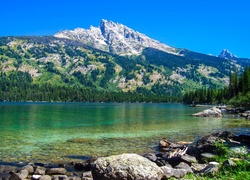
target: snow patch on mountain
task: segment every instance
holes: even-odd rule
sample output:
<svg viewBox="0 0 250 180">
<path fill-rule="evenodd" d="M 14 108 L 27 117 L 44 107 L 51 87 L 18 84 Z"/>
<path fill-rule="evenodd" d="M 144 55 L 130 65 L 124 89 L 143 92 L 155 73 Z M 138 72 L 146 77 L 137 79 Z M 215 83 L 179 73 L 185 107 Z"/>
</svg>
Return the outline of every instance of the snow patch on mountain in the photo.
<svg viewBox="0 0 250 180">
<path fill-rule="evenodd" d="M 92 27 L 91 25 L 89 29 L 77 28 L 73 30 L 69 30 L 61 31 L 53 36 L 60 38 L 65 38 L 79 41 L 98 49 L 109 52 L 121 55 L 125 55 L 140 54 L 144 49 L 148 47 L 153 48 L 164 51 L 170 53 L 178 55 L 177 50 L 174 48 L 159 42 L 159 41 L 152 39 L 147 36 L 132 29 L 124 25 L 117 23 L 111 22 L 113 21 L 102 20 L 99 27 Z"/>
</svg>

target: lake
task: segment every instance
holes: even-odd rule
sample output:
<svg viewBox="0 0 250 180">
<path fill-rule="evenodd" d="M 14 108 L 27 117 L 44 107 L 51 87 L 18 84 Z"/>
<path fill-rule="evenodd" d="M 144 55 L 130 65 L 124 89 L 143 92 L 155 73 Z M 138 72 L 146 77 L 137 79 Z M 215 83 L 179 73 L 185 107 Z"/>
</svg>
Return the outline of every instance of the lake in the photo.
<svg viewBox="0 0 250 180">
<path fill-rule="evenodd" d="M 105 156 L 115 154 L 135 152 L 140 154 L 148 152 L 154 152 L 159 141 L 164 137 L 171 141 L 194 141 L 200 137 L 217 131 L 228 130 L 234 132 L 250 132 L 250 122 L 242 118 L 228 116 L 220 118 L 201 118 L 189 116 L 192 114 L 200 111 L 205 108 L 192 108 L 188 106 L 180 104 L 160 104 L 128 103 L 10 103 L 2 102 L 0 105 L 0 135 L 1 139 L 0 152 L 0 163 L 3 162 L 68 162 L 81 160 L 86 157 L 94 155 L 99 156 Z"/>
</svg>

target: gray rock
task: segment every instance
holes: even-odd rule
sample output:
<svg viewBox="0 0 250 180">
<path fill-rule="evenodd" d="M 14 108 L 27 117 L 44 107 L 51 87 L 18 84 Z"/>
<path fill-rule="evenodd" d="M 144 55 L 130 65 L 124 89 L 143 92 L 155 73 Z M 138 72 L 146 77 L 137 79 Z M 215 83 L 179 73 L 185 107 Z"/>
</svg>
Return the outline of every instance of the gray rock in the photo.
<svg viewBox="0 0 250 180">
<path fill-rule="evenodd" d="M 53 175 L 52 178 L 52 180 L 69 180 L 68 176 L 64 175 Z"/>
<path fill-rule="evenodd" d="M 125 180 L 129 179 L 138 180 L 160 180 L 162 177 L 162 173 L 163 173 L 160 167 L 159 167 L 154 163 L 147 159 L 139 155 L 135 154 L 121 154 L 121 155 L 105 157 L 97 159 L 92 165 L 92 171 L 93 179 L 96 180 L 110 180 L 108 179 L 117 180 Z"/>
<path fill-rule="evenodd" d="M 219 163 L 214 162 L 210 162 L 208 166 L 207 166 L 202 170 L 201 170 L 200 174 L 205 175 L 213 175 L 218 172 L 219 169 L 218 165 L 219 167 Z"/>
<path fill-rule="evenodd" d="M 248 114 L 247 113 L 243 113 L 239 115 L 242 115 L 240 116 L 247 118 L 248 116 Z"/>
<path fill-rule="evenodd" d="M 37 166 L 35 169 L 34 174 L 39 175 L 45 175 L 46 169 L 45 167 Z"/>
<path fill-rule="evenodd" d="M 21 169 L 19 173 L 15 173 L 18 175 L 19 179 L 26 179 L 28 177 L 29 173 L 26 169 L 23 169 L 22 171 Z"/>
<path fill-rule="evenodd" d="M 148 159 L 153 162 L 156 162 L 157 158 L 158 157 L 154 154 L 152 153 L 149 153 L 145 154 L 142 156 Z"/>
<path fill-rule="evenodd" d="M 84 178 L 81 179 L 83 180 L 93 180 L 93 178 L 84 177 Z"/>
<path fill-rule="evenodd" d="M 81 177 L 84 178 L 84 177 L 87 178 L 92 178 L 92 174 L 91 171 L 87 171 L 89 172 L 84 172 Z"/>
<path fill-rule="evenodd" d="M 198 173 L 202 171 L 207 165 L 208 164 L 192 164 L 191 169 L 192 169 L 194 173 Z"/>
<path fill-rule="evenodd" d="M 184 177 L 187 173 L 188 172 L 184 169 L 177 169 L 166 166 L 165 166 L 161 167 L 161 168 L 163 172 L 163 178 L 161 179 L 168 179 L 172 177 L 179 178 Z"/>
<path fill-rule="evenodd" d="M 185 162 L 190 163 L 188 164 L 195 163 L 197 162 L 197 159 L 193 156 L 186 154 L 182 156 L 181 155 L 181 159 Z"/>
<path fill-rule="evenodd" d="M 18 175 L 18 174 L 11 172 L 10 171 L 10 175 L 9 180 L 20 180 L 19 176 Z"/>
<path fill-rule="evenodd" d="M 225 131 L 221 133 L 214 133 L 203 137 L 197 141 L 197 145 L 198 151 L 202 152 L 200 153 L 206 152 L 213 153 L 216 148 L 214 144 L 217 142 L 223 142 L 228 140 L 229 138 L 231 139 L 238 140 L 236 139 L 235 139 L 235 135 L 227 131 Z"/>
<path fill-rule="evenodd" d="M 213 107 L 213 108 L 205 110 L 201 112 L 194 114 L 192 114 L 192 116 L 201 117 L 222 117 L 222 113 L 221 110 L 215 107 Z"/>
<path fill-rule="evenodd" d="M 42 175 L 40 179 L 38 180 L 51 180 L 53 178 L 51 176 L 47 175 Z"/>
<path fill-rule="evenodd" d="M 189 165 L 186 163 L 182 162 L 176 166 L 175 165 L 175 169 L 184 169 L 188 172 L 186 173 L 193 173 L 193 171 Z"/>
<path fill-rule="evenodd" d="M 69 180 L 82 180 L 82 178 L 75 176 L 71 176 L 67 178 L 69 178 Z"/>
<path fill-rule="evenodd" d="M 201 156 L 203 158 L 211 159 L 211 158 L 215 157 L 215 154 L 211 153 L 202 153 Z"/>
<path fill-rule="evenodd" d="M 21 168 L 22 169 L 26 169 L 27 170 L 29 174 L 33 174 L 34 172 L 34 167 L 33 166 L 29 164 L 30 165 L 27 165 Z"/>
<path fill-rule="evenodd" d="M 68 171 L 64 168 L 50 168 L 46 170 L 46 174 L 55 175 L 65 175 L 67 172 Z"/>
</svg>

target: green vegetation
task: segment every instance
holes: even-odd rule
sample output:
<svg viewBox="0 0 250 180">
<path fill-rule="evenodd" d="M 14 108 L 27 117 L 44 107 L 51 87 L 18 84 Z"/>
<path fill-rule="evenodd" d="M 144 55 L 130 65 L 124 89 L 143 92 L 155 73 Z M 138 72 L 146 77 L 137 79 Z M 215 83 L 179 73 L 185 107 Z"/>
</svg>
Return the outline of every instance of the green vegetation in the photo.
<svg viewBox="0 0 250 180">
<path fill-rule="evenodd" d="M 47 36 L 48 37 L 0 37 L 0 55 L 1 89 L 1 101 L 103 101 L 108 102 L 112 101 L 121 102 L 181 102 L 183 94 L 188 91 L 198 89 L 205 87 L 201 92 L 198 91 L 185 96 L 184 102 L 192 103 L 192 101 L 199 102 L 211 103 L 216 101 L 223 102 L 228 99 L 228 91 L 226 88 L 224 93 L 219 90 L 208 90 L 216 88 L 220 89 L 224 87 L 230 69 L 238 66 L 227 60 L 192 52 L 184 49 L 180 50 L 180 55 L 176 55 L 150 48 L 146 48 L 141 55 L 127 56 L 120 56 L 98 50 L 88 46 L 79 42 Z M 11 75 L 22 79 L 21 71 L 30 78 L 30 82 L 23 81 L 27 89 L 21 89 L 21 83 L 13 84 Z M 241 101 L 245 101 L 245 96 L 242 96 Z M 244 58 L 243 64 L 249 60 Z M 238 96 L 244 92 L 237 92 Z"/>
<path fill-rule="evenodd" d="M 215 161 L 219 163 L 219 171 L 216 173 L 205 176 L 190 174 L 185 176 L 185 179 L 199 179 L 203 180 L 216 179 L 228 180 L 229 179 L 239 180 L 244 179 L 250 179 L 250 172 L 249 174 L 250 166 L 250 154 L 249 154 L 247 149 L 245 146 L 237 147 L 230 147 L 226 144 L 222 142 L 219 141 L 214 143 L 216 156 L 212 159 L 210 160 Z M 233 161 L 233 164 L 229 165 L 228 166 L 225 162 L 228 160 Z"/>
<path fill-rule="evenodd" d="M 217 155 L 214 159 L 215 161 L 220 163 L 220 168 L 218 174 L 217 174 L 212 178 L 225 179 L 242 179 L 244 176 L 244 179 L 249 179 L 250 177 L 249 171 L 250 169 L 250 154 L 249 154 L 247 149 L 245 146 L 239 147 L 229 147 L 225 144 L 222 142 L 216 142 L 215 145 L 216 149 L 215 151 Z M 231 159 L 236 164 L 231 166 L 223 164 L 227 159 Z M 240 150 L 237 151 L 233 150 L 236 148 Z"/>
<path fill-rule="evenodd" d="M 230 78 L 229 91 L 229 96 L 231 99 L 229 100 L 229 104 L 233 105 L 235 107 L 243 107 L 250 108 L 250 67 L 246 67 L 243 73 L 239 75 L 238 74 L 237 72 L 233 73 Z"/>
<path fill-rule="evenodd" d="M 246 67 L 243 72 L 239 74 L 237 71 L 236 71 L 230 75 L 230 79 L 229 86 L 222 89 L 202 89 L 194 91 L 191 91 L 185 94 L 183 98 L 183 102 L 189 104 L 193 103 L 198 104 L 214 104 L 225 103 L 233 106 L 234 107 L 239 107 L 250 108 L 250 67 Z"/>
<path fill-rule="evenodd" d="M 93 88 L 84 88 L 76 86 L 62 86 L 54 85 L 47 83 L 40 85 L 34 84 L 32 78 L 28 72 L 13 71 L 8 75 L 5 73 L 0 73 L 0 101 L 46 101 L 51 102 L 55 101 L 66 102 L 174 102 L 179 101 L 178 97 L 167 96 L 161 95 L 156 95 L 147 91 L 145 93 L 125 92 L 119 91 L 121 92 L 98 91 Z M 76 72 L 75 76 L 80 76 L 76 78 L 83 78 L 83 80 L 79 80 L 84 82 L 84 76 Z"/>
</svg>

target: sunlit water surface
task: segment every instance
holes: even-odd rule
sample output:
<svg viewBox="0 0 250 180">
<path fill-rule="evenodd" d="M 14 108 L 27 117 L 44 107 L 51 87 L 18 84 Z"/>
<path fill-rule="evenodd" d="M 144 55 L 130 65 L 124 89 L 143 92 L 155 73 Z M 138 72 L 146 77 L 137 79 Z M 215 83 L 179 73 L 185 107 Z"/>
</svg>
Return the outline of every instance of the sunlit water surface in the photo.
<svg viewBox="0 0 250 180">
<path fill-rule="evenodd" d="M 0 103 L 0 135 L 1 139 L 0 148 L 0 161 L 5 162 L 67 162 L 80 160 L 85 156 L 104 156 L 129 152 L 139 153 L 154 152 L 160 139 L 164 137 L 172 141 L 194 141 L 201 136 L 217 131 L 228 130 L 234 132 L 250 132 L 250 121 L 241 118 L 228 116 L 221 118 L 201 118 L 189 116 L 192 114 L 202 110 L 201 108 L 193 108 L 180 104 L 141 104 L 133 103 L 129 104 L 117 103 Z"/>
</svg>

